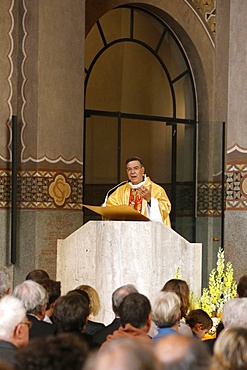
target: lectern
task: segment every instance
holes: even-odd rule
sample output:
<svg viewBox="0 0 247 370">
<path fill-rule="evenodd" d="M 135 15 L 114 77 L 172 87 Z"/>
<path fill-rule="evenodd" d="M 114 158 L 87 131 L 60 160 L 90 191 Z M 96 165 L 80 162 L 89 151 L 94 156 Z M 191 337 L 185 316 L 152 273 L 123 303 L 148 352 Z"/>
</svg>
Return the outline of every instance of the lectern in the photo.
<svg viewBox="0 0 247 370">
<path fill-rule="evenodd" d="M 96 319 L 109 325 L 114 316 L 112 311 L 111 298 L 112 292 L 122 285 L 130 283 L 135 285 L 139 292 L 147 296 L 151 300 L 158 291 L 160 291 L 166 281 L 174 277 L 178 268 L 180 269 L 180 277 L 188 282 L 191 290 L 199 297 L 201 292 L 202 245 L 198 243 L 190 243 L 173 230 L 160 222 L 140 221 L 90 221 L 65 239 L 57 241 L 57 278 L 61 283 L 63 294 L 81 284 L 91 285 L 98 291 L 101 301 L 101 310 Z"/>
</svg>

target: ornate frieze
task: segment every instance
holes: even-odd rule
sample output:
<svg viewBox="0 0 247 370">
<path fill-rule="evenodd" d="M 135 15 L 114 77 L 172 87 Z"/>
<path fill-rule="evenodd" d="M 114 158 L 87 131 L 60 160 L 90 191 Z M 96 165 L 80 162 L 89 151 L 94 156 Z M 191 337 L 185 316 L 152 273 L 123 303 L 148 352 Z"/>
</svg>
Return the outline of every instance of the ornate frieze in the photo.
<svg viewBox="0 0 247 370">
<path fill-rule="evenodd" d="M 192 0 L 193 3 L 198 10 L 209 26 L 213 34 L 214 32 L 215 34 L 216 22 L 216 0 Z"/>
<path fill-rule="evenodd" d="M 226 210 L 247 210 L 247 163 L 227 163 L 226 174 Z"/>
<path fill-rule="evenodd" d="M 18 195 L 17 193 L 18 208 L 37 209 L 60 209 L 81 210 L 82 198 L 82 174 L 69 172 L 60 173 L 49 171 L 20 171 L 18 174 Z M 0 171 L 0 208 L 9 208 L 11 205 L 11 172 L 7 171 Z"/>
</svg>

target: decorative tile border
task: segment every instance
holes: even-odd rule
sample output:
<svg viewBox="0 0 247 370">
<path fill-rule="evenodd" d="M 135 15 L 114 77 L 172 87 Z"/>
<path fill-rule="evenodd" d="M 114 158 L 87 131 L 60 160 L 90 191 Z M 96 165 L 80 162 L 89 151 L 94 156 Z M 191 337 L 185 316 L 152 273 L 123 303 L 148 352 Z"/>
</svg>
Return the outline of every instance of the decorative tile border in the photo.
<svg viewBox="0 0 247 370">
<path fill-rule="evenodd" d="M 247 164 L 245 163 L 236 164 L 228 163 L 226 167 L 226 210 L 243 210 L 247 211 Z"/>
<path fill-rule="evenodd" d="M 17 198 L 18 204 L 18 208 L 25 209 L 60 209 L 81 210 L 83 182 L 81 173 L 46 171 L 18 171 L 18 193 Z M 230 163 L 226 167 L 226 210 L 243 210 L 247 211 L 247 163 L 234 164 Z M 204 182 L 198 184 L 197 215 L 199 216 L 216 217 L 221 215 L 221 184 L 214 182 Z M 11 171 L 0 170 L 0 208 L 11 208 Z M 181 214 L 190 216 L 191 211 L 192 195 L 187 183 L 179 185 L 184 189 L 183 194 L 187 194 L 186 197 L 178 198 L 178 210 L 181 205 Z"/>
<path fill-rule="evenodd" d="M 9 208 L 11 205 L 11 175 L 9 171 L 0 171 L 0 208 Z"/>
<path fill-rule="evenodd" d="M 58 208 L 74 210 L 82 210 L 82 173 L 75 173 L 67 172 L 61 173 L 49 171 L 18 171 L 18 192 L 17 196 L 18 208 L 25 209 L 58 209 Z M 0 171 L 0 208 L 7 208 L 11 207 L 11 171 Z"/>
<path fill-rule="evenodd" d="M 198 188 L 197 211 L 197 216 L 201 217 L 203 216 L 212 217 L 216 217 L 221 215 L 222 213 L 222 188 L 221 183 L 211 182 L 204 182 L 198 184 Z"/>
<path fill-rule="evenodd" d="M 222 187 L 220 182 L 199 182 L 197 186 L 197 217 L 220 217 L 222 213 Z M 193 187 L 191 182 L 187 182 L 183 183 L 177 183 L 177 215 L 180 217 L 191 217 L 193 214 L 193 198 L 194 196 L 193 191 Z M 170 189 L 169 185 L 164 186 L 170 195 Z"/>
</svg>

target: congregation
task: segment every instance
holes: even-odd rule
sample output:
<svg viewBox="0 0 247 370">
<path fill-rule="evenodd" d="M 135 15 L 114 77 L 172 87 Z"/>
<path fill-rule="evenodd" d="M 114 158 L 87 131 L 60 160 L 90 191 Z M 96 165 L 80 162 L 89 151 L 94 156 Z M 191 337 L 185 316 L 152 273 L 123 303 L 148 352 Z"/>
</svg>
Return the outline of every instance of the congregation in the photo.
<svg viewBox="0 0 247 370">
<path fill-rule="evenodd" d="M 172 279 L 166 282 L 151 300 L 130 283 L 116 288 L 111 297 L 114 320 L 109 324 L 98 322 L 95 318 L 100 309 L 100 293 L 88 285 L 80 285 L 61 296 L 61 283 L 51 279 L 45 270 L 36 270 L 29 272 L 24 281 L 12 290 L 10 275 L 6 267 L 0 265 L 0 370 L 66 370 L 186 370 L 247 369 L 247 275 L 241 276 L 237 288 L 237 297 L 228 301 L 224 306 L 221 327 L 214 339 L 204 340 L 205 334 L 210 331 L 213 323 L 211 318 L 203 309 L 190 309 L 190 290 L 186 281 L 179 279 Z"/>
</svg>

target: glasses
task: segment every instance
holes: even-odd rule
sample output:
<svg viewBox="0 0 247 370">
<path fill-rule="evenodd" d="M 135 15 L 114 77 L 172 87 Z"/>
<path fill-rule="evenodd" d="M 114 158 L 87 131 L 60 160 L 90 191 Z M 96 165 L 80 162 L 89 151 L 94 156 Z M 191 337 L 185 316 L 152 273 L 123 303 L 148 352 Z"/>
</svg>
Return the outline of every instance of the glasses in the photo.
<svg viewBox="0 0 247 370">
<path fill-rule="evenodd" d="M 21 322 L 18 324 L 28 325 L 29 330 L 32 328 L 33 324 L 31 321 L 27 321 L 25 322 Z"/>
</svg>

